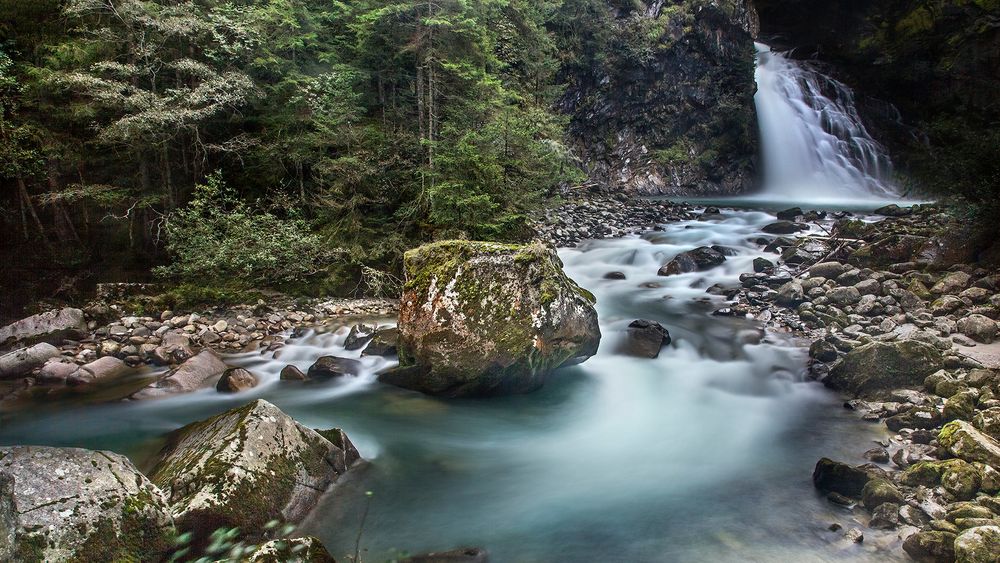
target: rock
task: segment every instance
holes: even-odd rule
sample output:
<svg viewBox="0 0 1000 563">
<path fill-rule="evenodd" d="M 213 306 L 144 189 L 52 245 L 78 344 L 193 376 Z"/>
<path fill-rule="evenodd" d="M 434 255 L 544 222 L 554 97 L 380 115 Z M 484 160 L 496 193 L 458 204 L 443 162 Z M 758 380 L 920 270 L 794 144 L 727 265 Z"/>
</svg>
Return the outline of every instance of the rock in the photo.
<svg viewBox="0 0 1000 563">
<path fill-rule="evenodd" d="M 765 258 L 759 257 L 753 260 L 753 268 L 754 272 L 758 273 L 773 272 L 775 267 L 774 263 Z"/>
<path fill-rule="evenodd" d="M 868 472 L 861 468 L 851 466 L 844 463 L 834 461 L 827 458 L 821 458 L 816 465 L 813 474 L 814 486 L 824 492 L 835 492 L 856 499 L 861 498 L 865 486 L 871 478 Z"/>
<path fill-rule="evenodd" d="M 857 528 L 853 528 L 844 534 L 845 539 L 852 543 L 861 543 L 864 541 L 864 537 L 863 532 Z"/>
<path fill-rule="evenodd" d="M 703 246 L 679 254 L 672 260 L 659 269 L 658 275 L 663 276 L 667 276 L 699 271 L 707 270 L 725 263 L 726 258 L 724 254 L 713 248 Z"/>
<path fill-rule="evenodd" d="M 286 365 L 281 371 L 279 376 L 281 381 L 305 381 L 310 378 L 297 367 L 293 365 Z"/>
<path fill-rule="evenodd" d="M 971 275 L 960 271 L 949 274 L 942 279 L 931 288 L 930 292 L 936 295 L 957 294 L 967 288 L 971 282 Z"/>
<path fill-rule="evenodd" d="M 956 420 L 945 425 L 938 436 L 938 440 L 942 447 L 946 448 L 952 455 L 970 462 L 979 462 L 996 467 L 1000 467 L 1000 444 L 995 440 L 981 432 L 967 422 L 960 420 Z"/>
<path fill-rule="evenodd" d="M 959 319 L 957 323 L 958 330 L 964 335 L 980 343 L 991 343 L 995 340 L 998 330 L 996 322 L 985 316 L 978 314 L 972 314 Z"/>
<path fill-rule="evenodd" d="M 56 311 L 51 311 L 26 318 L 0 328 L 0 348 L 15 345 L 26 346 L 42 342 L 53 344 L 59 344 L 66 339 L 80 339 L 85 337 L 87 333 L 87 326 L 82 309 L 66 308 Z"/>
<path fill-rule="evenodd" d="M 777 219 L 784 221 L 793 221 L 804 213 L 800 207 L 794 207 L 778 212 L 777 215 Z"/>
<path fill-rule="evenodd" d="M 626 274 L 622 272 L 618 271 L 613 271 L 605 274 L 603 277 L 608 280 L 626 280 Z"/>
<path fill-rule="evenodd" d="M 902 217 L 911 215 L 913 213 L 913 209 L 909 207 L 901 207 L 895 204 L 891 204 L 874 210 L 873 214 L 891 217 Z"/>
<path fill-rule="evenodd" d="M 902 494 L 889 480 L 878 478 L 868 480 L 861 492 L 861 497 L 863 505 L 870 510 L 873 510 L 884 503 L 901 504 L 904 499 Z"/>
<path fill-rule="evenodd" d="M 35 376 L 38 382 L 44 384 L 55 384 L 66 383 L 67 379 L 80 367 L 75 363 L 59 357 L 54 357 L 45 363 L 39 370 Z"/>
<path fill-rule="evenodd" d="M 898 432 L 904 428 L 917 429 L 933 429 L 941 423 L 941 416 L 938 410 L 934 407 L 922 406 L 915 406 L 901 413 L 886 418 L 885 423 L 890 430 Z"/>
<path fill-rule="evenodd" d="M 131 368 L 122 360 L 111 356 L 105 356 L 79 367 L 66 380 L 69 385 L 83 385 L 91 383 L 108 381 L 125 375 L 131 372 Z"/>
<path fill-rule="evenodd" d="M 955 556 L 958 563 L 995 563 L 1000 562 L 1000 526 L 993 525 L 970 528 L 962 532 L 954 541 Z"/>
<path fill-rule="evenodd" d="M 859 394 L 885 391 L 900 387 L 921 385 L 925 378 L 942 367 L 943 359 L 941 352 L 932 346 L 915 340 L 905 340 L 893 342 L 872 342 L 854 349 L 847 353 L 840 364 L 832 368 L 830 377 L 824 380 L 824 384 L 834 389 Z"/>
<path fill-rule="evenodd" d="M 33 346 L 16 350 L 0 355 L 0 379 L 11 379 L 20 377 L 45 364 L 49 359 L 60 356 L 60 351 L 53 345 L 46 343 L 40 343 Z"/>
<path fill-rule="evenodd" d="M 191 392 L 205 387 L 213 383 L 214 378 L 218 377 L 229 368 L 219 357 L 216 353 L 210 350 L 205 350 L 197 355 L 187 360 L 168 375 L 155 383 L 132 396 L 137 399 L 145 399 L 162 397 L 174 394 Z"/>
<path fill-rule="evenodd" d="M 269 541 L 259 546 L 245 559 L 245 563 L 284 563 L 288 562 L 303 563 L 336 563 L 335 559 L 331 556 L 325 546 L 316 537 L 297 537 L 285 539 Z"/>
<path fill-rule="evenodd" d="M 942 414 L 945 421 L 949 421 L 959 419 L 970 420 L 975 412 L 975 406 L 978 395 L 978 391 L 968 390 L 964 390 L 956 393 L 947 399 L 942 410 Z"/>
<path fill-rule="evenodd" d="M 778 304 L 787 307 L 794 307 L 805 301 L 805 296 L 802 284 L 794 280 L 783 285 L 778 289 L 776 301 Z"/>
<path fill-rule="evenodd" d="M 977 412 L 973 419 L 973 425 L 978 429 L 995 439 L 1000 440 L 1000 407 L 992 407 Z"/>
<path fill-rule="evenodd" d="M 956 539 L 956 534 L 948 532 L 936 531 L 921 531 L 907 537 L 903 543 L 903 549 L 910 557 L 919 562 L 926 563 L 933 563 L 950 562 L 955 560 L 954 544 Z"/>
<path fill-rule="evenodd" d="M 368 326 L 359 324 L 352 327 L 345 341 L 344 348 L 349 351 L 357 350 L 363 348 L 372 338 L 376 332 L 377 328 L 372 326 Z"/>
<path fill-rule="evenodd" d="M 818 361 L 827 363 L 835 361 L 838 357 L 837 349 L 831 344 L 824 340 L 815 340 L 810 346 L 809 353 L 810 357 Z"/>
<path fill-rule="evenodd" d="M 375 333 L 362 353 L 363 356 L 376 356 L 387 357 L 396 356 L 398 353 L 399 329 L 395 327 L 386 328 L 380 329 Z"/>
<path fill-rule="evenodd" d="M 310 511 L 318 498 L 361 457 L 343 432 L 333 431 L 322 433 L 304 427 L 273 405 L 263 400 L 257 400 L 244 406 L 184 427 L 171 434 L 151 474 L 151 480 L 168 493 L 175 520 L 179 528 L 203 536 L 220 527 L 239 527 L 247 537 L 254 538 L 263 532 L 265 523 L 274 520 L 296 524 Z"/>
<path fill-rule="evenodd" d="M 257 384 L 257 379 L 252 373 L 245 369 L 241 368 L 230 368 L 225 371 L 216 386 L 217 391 L 224 393 L 236 393 L 248 390 L 254 388 Z"/>
<path fill-rule="evenodd" d="M 787 220 L 782 220 L 764 226 L 761 230 L 765 233 L 780 235 L 791 234 L 808 229 L 807 226 Z"/>
<path fill-rule="evenodd" d="M 320 358 L 308 369 L 307 376 L 308 379 L 328 379 L 336 377 L 351 376 L 356 376 L 360 374 L 362 367 L 361 363 L 356 360 L 331 356 L 325 356 Z"/>
<path fill-rule="evenodd" d="M 826 297 L 835 305 L 842 308 L 851 305 L 857 304 L 861 299 L 861 295 L 858 289 L 854 287 L 837 287 L 827 292 Z"/>
<path fill-rule="evenodd" d="M 157 561 L 163 559 L 171 545 L 173 521 L 164 495 L 123 456 L 111 452 L 32 446 L 0 447 L 0 558 L 10 561 Z M 14 544 L 7 547 L 10 557 L 3 557 L 5 534 Z"/>
<path fill-rule="evenodd" d="M 886 502 L 876 507 L 872 512 L 872 517 L 869 524 L 871 528 L 882 529 L 893 529 L 899 525 L 899 513 L 900 505 L 895 503 Z"/>
<path fill-rule="evenodd" d="M 941 476 L 941 486 L 957 500 L 961 501 L 973 499 L 981 487 L 982 476 L 975 466 L 962 460 L 949 460 L 940 464 L 943 469 Z"/>
<path fill-rule="evenodd" d="M 449 551 L 431 553 L 404 558 L 398 561 L 400 563 L 489 563 L 490 559 L 487 551 L 481 548 L 461 548 Z"/>
<path fill-rule="evenodd" d="M 662 347 L 671 343 L 669 331 L 658 322 L 641 319 L 632 322 L 628 325 L 627 336 L 620 351 L 626 355 L 645 358 L 657 358 Z"/>
<path fill-rule="evenodd" d="M 565 276 L 556 252 L 539 244 L 522 246 L 463 241 L 443 241 L 408 251 L 405 256 L 406 282 L 399 318 L 401 368 L 419 367 L 423 375 L 395 380 L 399 384 L 427 393 L 448 396 L 488 395 L 531 391 L 542 385 L 545 375 L 558 367 L 581 362 L 595 353 L 601 339 L 593 296 Z"/>
<path fill-rule="evenodd" d="M 834 279 L 845 273 L 849 267 L 839 262 L 823 262 L 811 266 L 808 270 L 809 276 L 813 278 L 819 277 L 829 279 Z"/>
</svg>

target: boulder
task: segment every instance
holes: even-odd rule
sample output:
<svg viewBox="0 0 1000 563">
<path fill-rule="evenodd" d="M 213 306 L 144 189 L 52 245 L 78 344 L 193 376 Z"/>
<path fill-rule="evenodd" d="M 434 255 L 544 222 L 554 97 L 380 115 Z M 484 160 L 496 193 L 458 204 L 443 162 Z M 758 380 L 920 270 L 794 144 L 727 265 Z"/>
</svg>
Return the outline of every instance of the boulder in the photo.
<svg viewBox="0 0 1000 563">
<path fill-rule="evenodd" d="M 804 213 L 800 207 L 794 207 L 785 210 L 779 211 L 776 215 L 778 220 L 787 221 L 793 221 Z"/>
<path fill-rule="evenodd" d="M 822 491 L 837 493 L 855 499 L 861 499 L 866 484 L 872 479 L 869 472 L 862 468 L 831 460 L 827 458 L 822 458 L 816 464 L 813 475 L 814 486 Z"/>
<path fill-rule="evenodd" d="M 995 340 L 998 330 L 996 322 L 986 316 L 979 314 L 971 314 L 962 318 L 957 321 L 957 329 L 964 335 L 980 343 L 991 343 Z"/>
<path fill-rule="evenodd" d="M 810 277 L 820 277 L 828 279 L 834 279 L 845 273 L 849 268 L 849 267 L 839 262 L 822 262 L 814 265 L 809 268 L 808 271 Z"/>
<path fill-rule="evenodd" d="M 865 394 L 889 390 L 901 387 L 921 385 L 925 378 L 941 368 L 943 364 L 943 358 L 941 352 L 933 346 L 913 339 L 893 342 L 872 342 L 853 349 L 845 355 L 841 363 L 833 368 L 829 377 L 824 380 L 824 384 L 834 389 L 856 394 Z"/>
<path fill-rule="evenodd" d="M 978 462 L 1000 468 L 1000 443 L 981 432 L 967 422 L 960 420 L 956 420 L 945 425 L 939 434 L 938 439 L 940 445 L 948 450 L 954 456 L 970 462 Z"/>
<path fill-rule="evenodd" d="M 1000 526 L 994 525 L 987 525 L 968 529 L 959 534 L 954 542 L 955 557 L 958 563 L 995 563 L 1000 562 Z"/>
<path fill-rule="evenodd" d="M 978 396 L 978 392 L 971 390 L 964 390 L 955 393 L 946 400 L 942 410 L 943 419 L 946 421 L 961 419 L 967 420 L 971 419 L 975 411 L 975 407 Z"/>
<path fill-rule="evenodd" d="M 908 536 L 903 543 L 903 550 L 914 560 L 923 563 L 931 563 L 950 562 L 955 560 L 954 544 L 956 539 L 956 534 L 944 531 L 926 530 Z"/>
<path fill-rule="evenodd" d="M 346 350 L 351 351 L 363 348 L 372 338 L 376 332 L 377 327 L 359 324 L 352 327 L 345 341 L 344 346 Z"/>
<path fill-rule="evenodd" d="M 60 357 L 49 359 L 39 370 L 35 376 L 38 382 L 44 384 L 64 384 L 70 376 L 76 372 L 79 366 L 75 363 Z"/>
<path fill-rule="evenodd" d="M 286 365 L 280 372 L 279 377 L 281 381 L 305 381 L 310 378 L 297 367 L 293 365 Z"/>
<path fill-rule="evenodd" d="M 555 251 L 540 244 L 524 246 L 464 241 L 445 241 L 423 246 L 405 253 L 406 282 L 399 315 L 399 352 L 401 368 L 412 368 L 410 377 L 392 379 L 394 383 L 427 393 L 448 396 L 489 395 L 532 391 L 542 385 L 546 374 L 559 367 L 578 363 L 595 354 L 601 338 L 593 296 L 566 277 Z"/>
<path fill-rule="evenodd" d="M 151 474 L 151 480 L 167 492 L 175 520 L 180 529 L 204 535 L 220 527 L 239 527 L 247 537 L 253 538 L 262 532 L 266 523 L 272 520 L 297 523 L 310 511 L 318 498 L 361 457 L 342 431 L 319 432 L 304 427 L 273 405 L 258 399 L 244 406 L 186 426 L 171 434 Z"/>
<path fill-rule="evenodd" d="M 331 356 L 325 356 L 320 358 L 308 369 L 307 376 L 308 379 L 328 379 L 336 377 L 351 376 L 356 376 L 361 372 L 362 366 L 360 362 L 356 360 Z"/>
<path fill-rule="evenodd" d="M 802 285 L 798 280 L 793 280 L 782 285 L 777 292 L 776 302 L 780 305 L 787 307 L 795 307 L 806 300 L 804 290 Z"/>
<path fill-rule="evenodd" d="M 826 297 L 835 305 L 842 308 L 851 305 L 857 304 L 861 299 L 861 294 L 857 288 L 853 287 L 838 287 L 832 289 L 826 293 Z"/>
<path fill-rule="evenodd" d="M 761 230 L 765 233 L 779 235 L 791 234 L 808 229 L 809 228 L 805 225 L 786 220 L 780 220 L 764 226 Z"/>
<path fill-rule="evenodd" d="M 244 561 L 248 563 L 284 563 L 288 562 L 303 563 L 337 563 L 324 546 L 316 537 L 298 537 L 293 538 L 269 541 L 257 547 Z"/>
<path fill-rule="evenodd" d="M 898 526 L 899 522 L 899 513 L 900 505 L 895 503 L 886 502 L 875 507 L 872 511 L 872 516 L 869 525 L 871 528 L 882 529 L 892 529 Z"/>
<path fill-rule="evenodd" d="M 947 461 L 942 464 L 943 470 L 941 477 L 941 486 L 957 500 L 961 501 L 970 500 L 975 497 L 982 484 L 982 474 L 975 466 L 961 459 Z"/>
<path fill-rule="evenodd" d="M 935 284 L 930 290 L 931 293 L 937 295 L 954 294 L 958 294 L 969 286 L 971 282 L 971 276 L 967 273 L 959 271 L 951 273 L 946 276 Z"/>
<path fill-rule="evenodd" d="M 197 355 L 187 360 L 165 377 L 155 383 L 133 395 L 133 398 L 140 399 L 158 398 L 175 394 L 191 392 L 208 386 L 213 383 L 214 379 L 222 375 L 229 368 L 214 351 L 205 350 Z"/>
<path fill-rule="evenodd" d="M 67 377 L 67 383 L 71 385 L 83 385 L 91 383 L 109 381 L 125 375 L 132 370 L 123 360 L 110 356 L 104 356 L 80 367 Z"/>
<path fill-rule="evenodd" d="M 827 363 L 835 361 L 838 357 L 837 349 L 831 344 L 824 340 L 816 340 L 810 345 L 809 354 L 810 357 L 818 361 Z"/>
<path fill-rule="evenodd" d="M 160 561 L 172 545 L 173 521 L 164 495 L 123 456 L 110 452 L 79 449 L 26 446 L 0 447 L 0 560 L 26 562 L 59 561 Z"/>
<path fill-rule="evenodd" d="M 43 365 L 50 359 L 60 355 L 59 349 L 49 343 L 40 343 L 30 347 L 23 348 L 0 355 L 0 379 L 10 379 L 20 377 Z"/>
<path fill-rule="evenodd" d="M 628 326 L 627 335 L 621 349 L 622 353 L 630 356 L 646 358 L 657 358 L 662 347 L 671 343 L 670 333 L 658 322 L 641 319 L 631 322 Z"/>
<path fill-rule="evenodd" d="M 891 205 L 884 206 L 874 210 L 873 214 L 890 217 L 901 217 L 911 215 L 914 210 L 910 207 L 901 207 L 895 204 L 889 204 Z"/>
<path fill-rule="evenodd" d="M 81 339 L 87 335 L 87 327 L 83 311 L 75 308 L 66 308 L 56 311 L 50 311 L 29 317 L 0 328 L 0 349 L 17 344 L 25 346 L 41 342 L 46 342 L 52 344 L 58 344 L 67 339 Z"/>
<path fill-rule="evenodd" d="M 754 259 L 752 264 L 754 272 L 759 273 L 766 273 L 773 272 L 775 268 L 774 263 L 767 259 L 762 257 L 759 257 Z"/>
<path fill-rule="evenodd" d="M 376 332 L 365 348 L 362 353 L 363 356 L 378 356 L 387 357 L 396 356 L 398 353 L 399 329 L 394 327 L 380 329 Z"/>
<path fill-rule="evenodd" d="M 254 388 L 257 384 L 257 379 L 252 373 L 245 369 L 241 368 L 230 368 L 225 371 L 219 380 L 216 387 L 217 391 L 224 393 L 236 393 L 248 390 Z"/>
<path fill-rule="evenodd" d="M 981 410 L 976 413 L 973 419 L 973 423 L 976 428 L 995 439 L 1000 439 L 1000 407 L 992 407 L 987 409 Z"/>
<path fill-rule="evenodd" d="M 871 511 L 884 503 L 902 504 L 904 499 L 902 493 L 888 479 L 876 478 L 868 481 L 864 486 L 861 493 L 862 504 Z"/>
<path fill-rule="evenodd" d="M 673 259 L 659 269 L 658 275 L 663 276 L 667 276 L 699 271 L 707 270 L 720 265 L 724 263 L 726 259 L 725 255 L 714 248 L 703 246 L 679 254 Z"/>
</svg>

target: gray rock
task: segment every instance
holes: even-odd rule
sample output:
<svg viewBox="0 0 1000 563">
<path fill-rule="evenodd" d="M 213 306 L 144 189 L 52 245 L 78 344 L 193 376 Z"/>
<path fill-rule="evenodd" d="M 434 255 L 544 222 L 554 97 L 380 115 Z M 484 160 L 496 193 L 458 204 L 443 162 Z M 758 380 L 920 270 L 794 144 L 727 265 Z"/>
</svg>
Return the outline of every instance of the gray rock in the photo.
<svg viewBox="0 0 1000 563">
<path fill-rule="evenodd" d="M 957 321 L 958 330 L 964 335 L 980 343 L 991 343 L 995 340 L 998 330 L 996 322 L 982 315 L 977 314 L 973 314 L 963 317 Z"/>
<path fill-rule="evenodd" d="M 622 353 L 631 356 L 646 358 L 657 358 L 662 347 L 671 343 L 670 333 L 658 322 L 641 319 L 629 323 L 626 338 L 621 349 Z"/>
<path fill-rule="evenodd" d="M 297 367 L 293 365 L 286 365 L 281 371 L 279 376 L 281 381 L 305 381 L 310 378 Z"/>
<path fill-rule="evenodd" d="M 945 424 L 938 437 L 939 444 L 955 457 L 971 462 L 979 462 L 995 467 L 1000 467 L 1000 443 L 978 430 L 966 421 L 958 420 Z"/>
<path fill-rule="evenodd" d="M 351 351 L 363 348 L 373 337 L 377 330 L 377 327 L 359 324 L 352 327 L 345 341 L 344 345 L 345 349 Z"/>
<path fill-rule="evenodd" d="M 0 447 L 0 559 L 14 561 L 159 561 L 171 546 L 170 539 L 173 521 L 163 494 L 124 457 L 111 452 L 78 449 L 29 446 Z M 5 538 L 14 542 L 5 548 Z"/>
<path fill-rule="evenodd" d="M 823 262 L 811 266 L 808 270 L 809 276 L 814 278 L 819 277 L 829 279 L 835 279 L 847 271 L 848 267 L 838 262 Z"/>
<path fill-rule="evenodd" d="M 794 307 L 805 301 L 805 297 L 802 284 L 794 280 L 785 284 L 778 289 L 776 301 L 779 305 L 790 307 Z"/>
<path fill-rule="evenodd" d="M 258 400 L 244 406 L 184 427 L 172 434 L 151 474 L 152 480 L 168 493 L 175 520 L 180 528 L 204 535 L 221 526 L 238 527 L 252 538 L 262 533 L 264 525 L 273 519 L 295 524 L 306 516 L 320 496 L 361 457 L 343 432 L 333 431 L 318 432 L 304 427 L 269 402 Z"/>
<path fill-rule="evenodd" d="M 308 370 L 307 375 L 309 379 L 326 379 L 345 376 L 355 376 L 359 374 L 362 368 L 361 363 L 356 360 L 331 356 L 325 356 L 318 359 Z"/>
<path fill-rule="evenodd" d="M 10 379 L 20 377 L 43 365 L 50 359 L 59 356 L 60 352 L 56 347 L 46 343 L 41 343 L 33 346 L 16 350 L 0 355 L 0 379 Z"/>
<path fill-rule="evenodd" d="M 764 226 L 761 229 L 764 233 L 780 235 L 796 233 L 800 231 L 807 230 L 809 226 L 785 220 L 781 220 Z"/>
<path fill-rule="evenodd" d="M 186 361 L 165 377 L 155 383 L 133 395 L 134 399 L 146 399 L 163 397 L 174 394 L 191 392 L 206 387 L 215 382 L 215 378 L 220 376 L 229 368 L 216 353 L 209 350 L 205 350 Z"/>
<path fill-rule="evenodd" d="M 245 369 L 241 368 L 230 368 L 225 371 L 216 386 L 217 391 L 224 393 L 239 393 L 254 388 L 257 384 L 257 379 L 252 373 Z"/>
<path fill-rule="evenodd" d="M 663 276 L 667 276 L 699 271 L 707 270 L 725 263 L 726 258 L 724 254 L 713 248 L 703 246 L 679 254 L 672 260 L 659 269 L 658 275 Z"/>
<path fill-rule="evenodd" d="M 950 532 L 931 530 L 924 530 L 908 536 L 903 543 L 903 550 L 913 559 L 920 562 L 947 562 L 954 561 L 955 556 L 954 549 L 956 534 Z"/>
<path fill-rule="evenodd" d="M 826 297 L 833 303 L 839 307 L 843 307 L 856 304 L 861 300 L 861 295 L 857 288 L 853 287 L 837 287 L 827 292 Z"/>
<path fill-rule="evenodd" d="M 961 271 L 949 274 L 932 287 L 930 291 L 935 295 L 956 294 L 967 288 L 971 282 L 971 275 Z"/>
<path fill-rule="evenodd" d="M 15 322 L 0 329 L 0 348 L 16 345 L 24 346 L 41 342 L 53 344 L 58 344 L 67 339 L 81 339 L 87 334 L 87 327 L 83 311 L 75 308 L 66 308 L 58 311 L 52 311 L 32 316 Z"/>
<path fill-rule="evenodd" d="M 39 370 L 35 376 L 39 383 L 48 384 L 54 384 L 65 383 L 70 376 L 80 367 L 74 362 L 60 358 L 50 358 Z"/>
<path fill-rule="evenodd" d="M 994 525 L 975 527 L 966 530 L 957 536 L 954 543 L 955 555 L 959 563 L 995 563 L 1000 561 L 1000 526 Z"/>
<path fill-rule="evenodd" d="M 79 367 L 67 379 L 67 383 L 71 385 L 82 385 L 97 382 L 106 381 L 120 377 L 130 372 L 131 370 L 126 363 L 115 357 L 109 356 L 105 356 Z"/>
<path fill-rule="evenodd" d="M 269 541 L 261 545 L 245 559 L 246 563 L 336 563 L 323 544 L 316 537 L 298 537 L 285 539 Z"/>
<path fill-rule="evenodd" d="M 398 355 L 399 330 L 395 327 L 381 328 L 376 332 L 365 348 L 362 353 L 363 356 L 375 356 L 388 357 Z"/>
<path fill-rule="evenodd" d="M 943 367 L 943 356 L 939 350 L 925 343 L 913 340 L 906 340 L 895 342 L 872 342 L 851 350 L 838 365 L 833 368 L 829 377 L 823 383 L 834 389 L 859 394 L 887 391 L 900 387 L 921 385 L 926 377 Z"/>
</svg>

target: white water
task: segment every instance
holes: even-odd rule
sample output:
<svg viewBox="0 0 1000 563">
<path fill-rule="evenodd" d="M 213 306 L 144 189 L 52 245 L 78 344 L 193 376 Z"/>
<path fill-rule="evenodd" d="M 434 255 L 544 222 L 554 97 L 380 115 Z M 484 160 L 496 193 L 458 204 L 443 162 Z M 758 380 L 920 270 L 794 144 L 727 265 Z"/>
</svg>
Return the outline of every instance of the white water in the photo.
<svg viewBox="0 0 1000 563">
<path fill-rule="evenodd" d="M 819 203 L 865 200 L 899 201 L 899 195 L 891 180 L 892 164 L 884 149 L 866 130 L 855 107 L 853 92 L 845 85 L 758 42 L 756 77 L 758 89 L 755 96 L 764 164 L 764 188 L 761 198 Z"/>
</svg>

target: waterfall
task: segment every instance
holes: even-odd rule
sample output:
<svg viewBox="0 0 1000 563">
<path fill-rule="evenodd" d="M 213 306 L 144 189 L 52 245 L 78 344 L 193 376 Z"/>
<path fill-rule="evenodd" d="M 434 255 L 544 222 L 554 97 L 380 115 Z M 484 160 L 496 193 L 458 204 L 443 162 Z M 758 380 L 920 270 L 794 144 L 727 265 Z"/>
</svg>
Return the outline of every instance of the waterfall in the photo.
<svg viewBox="0 0 1000 563">
<path fill-rule="evenodd" d="M 758 115 L 764 167 L 764 196 L 798 200 L 886 199 L 899 197 L 891 181 L 892 164 L 883 147 L 872 138 L 862 123 L 854 104 L 853 92 L 845 85 L 781 53 L 773 51 L 766 45 L 757 42 L 757 65 L 755 75 L 758 89 L 755 98 Z"/>
</svg>

